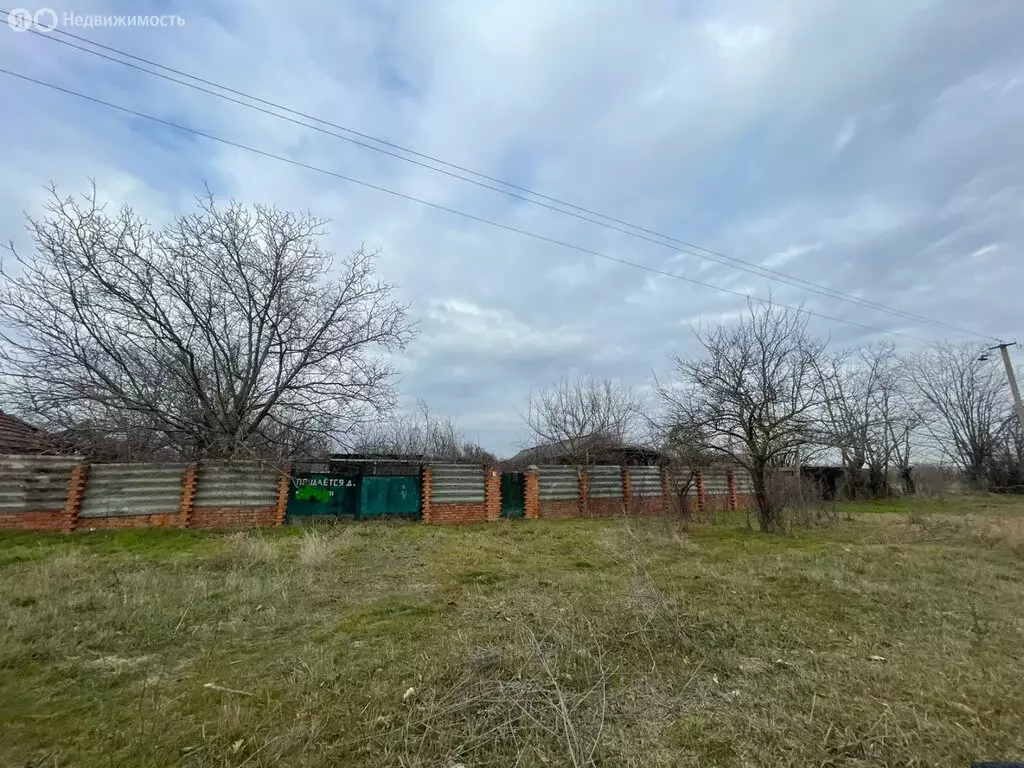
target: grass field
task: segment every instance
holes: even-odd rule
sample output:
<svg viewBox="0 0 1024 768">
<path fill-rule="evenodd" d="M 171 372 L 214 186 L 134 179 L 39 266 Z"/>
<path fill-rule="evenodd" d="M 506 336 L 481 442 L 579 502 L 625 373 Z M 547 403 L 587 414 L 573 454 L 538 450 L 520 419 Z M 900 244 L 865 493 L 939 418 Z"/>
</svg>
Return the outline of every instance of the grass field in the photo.
<svg viewBox="0 0 1024 768">
<path fill-rule="evenodd" d="M 964 766 L 978 758 L 1024 758 L 1024 502 L 990 498 L 849 508 L 832 524 L 774 538 L 749 531 L 741 518 L 687 527 L 670 519 L 537 521 L 443 528 L 411 524 L 354 524 L 331 529 L 218 534 L 172 531 L 0 535 L 0 766 L 586 766 Z"/>
</svg>

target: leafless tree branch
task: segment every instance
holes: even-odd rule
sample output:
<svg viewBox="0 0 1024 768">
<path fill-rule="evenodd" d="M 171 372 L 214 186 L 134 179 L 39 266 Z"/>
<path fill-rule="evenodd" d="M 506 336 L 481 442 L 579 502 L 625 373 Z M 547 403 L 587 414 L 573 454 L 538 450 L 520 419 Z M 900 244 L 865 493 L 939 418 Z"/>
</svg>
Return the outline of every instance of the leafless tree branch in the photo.
<svg viewBox="0 0 1024 768">
<path fill-rule="evenodd" d="M 332 443 L 364 418 L 392 407 L 394 370 L 382 352 L 402 348 L 414 334 L 405 306 L 395 301 L 392 286 L 375 277 L 375 253 L 361 248 L 340 261 L 318 246 L 325 222 L 312 216 L 260 205 L 220 204 L 210 195 L 200 199 L 196 210 L 157 230 L 126 205 L 113 214 L 99 203 L 95 187 L 80 199 L 60 197 L 53 186 L 44 217 L 27 222 L 35 250 L 24 256 L 10 246 L 14 267 L 0 265 L 0 366 L 9 399 L 52 429 L 67 428 L 121 442 L 135 434 L 138 453 L 193 458 L 291 454 Z"/>
</svg>

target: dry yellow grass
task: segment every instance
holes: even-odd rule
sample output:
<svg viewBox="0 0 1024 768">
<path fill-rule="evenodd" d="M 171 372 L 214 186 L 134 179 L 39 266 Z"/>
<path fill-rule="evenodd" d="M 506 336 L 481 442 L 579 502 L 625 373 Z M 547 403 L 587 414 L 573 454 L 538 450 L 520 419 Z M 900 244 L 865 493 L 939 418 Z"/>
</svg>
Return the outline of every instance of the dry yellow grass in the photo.
<svg viewBox="0 0 1024 768">
<path fill-rule="evenodd" d="M 444 528 L 404 524 L 221 534 L 163 531 L 102 532 L 75 536 L 10 534 L 0 535 L 0 766 L 466 766 L 878 766 L 965 766 L 974 758 L 1024 758 L 1024 702 L 1020 695 L 1021 650 L 1024 646 L 1024 504 L 1003 498 L 920 504 L 873 505 L 843 512 L 832 525 L 772 538 L 745 529 L 741 518 L 688 527 L 670 519 L 545 521 Z"/>
</svg>

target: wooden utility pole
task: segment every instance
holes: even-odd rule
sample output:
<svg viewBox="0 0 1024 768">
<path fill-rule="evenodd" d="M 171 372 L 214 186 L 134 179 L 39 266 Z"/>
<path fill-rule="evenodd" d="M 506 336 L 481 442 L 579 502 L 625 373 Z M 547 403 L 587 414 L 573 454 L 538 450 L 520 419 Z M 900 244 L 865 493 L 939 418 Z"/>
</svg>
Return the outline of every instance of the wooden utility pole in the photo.
<svg viewBox="0 0 1024 768">
<path fill-rule="evenodd" d="M 1014 401 L 1019 428 L 1024 434 L 1024 410 L 1013 367 L 1008 351 L 1008 346 L 1016 346 L 1016 343 L 1002 343 L 990 348 L 992 350 L 999 348 L 1006 371 L 1011 391 Z"/>
</svg>

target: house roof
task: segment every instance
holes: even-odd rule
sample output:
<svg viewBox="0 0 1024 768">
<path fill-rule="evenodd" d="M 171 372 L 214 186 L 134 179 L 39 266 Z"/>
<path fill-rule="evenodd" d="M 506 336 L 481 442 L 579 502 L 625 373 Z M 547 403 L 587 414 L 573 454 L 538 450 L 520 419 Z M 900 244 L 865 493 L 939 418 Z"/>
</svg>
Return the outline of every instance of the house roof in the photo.
<svg viewBox="0 0 1024 768">
<path fill-rule="evenodd" d="M 0 454 L 37 453 L 54 452 L 58 447 L 55 441 L 44 431 L 0 410 Z"/>
<path fill-rule="evenodd" d="M 598 436 L 583 440 L 581 448 L 587 452 L 590 464 L 607 464 L 640 465 L 659 463 L 667 458 L 663 453 L 655 449 L 637 445 L 619 442 Z M 502 466 L 512 469 L 520 469 L 530 465 L 555 464 L 566 463 L 569 450 L 563 441 L 541 444 L 521 451 L 512 457 L 502 462 Z"/>
</svg>

